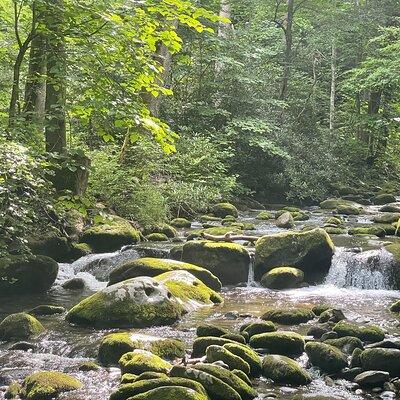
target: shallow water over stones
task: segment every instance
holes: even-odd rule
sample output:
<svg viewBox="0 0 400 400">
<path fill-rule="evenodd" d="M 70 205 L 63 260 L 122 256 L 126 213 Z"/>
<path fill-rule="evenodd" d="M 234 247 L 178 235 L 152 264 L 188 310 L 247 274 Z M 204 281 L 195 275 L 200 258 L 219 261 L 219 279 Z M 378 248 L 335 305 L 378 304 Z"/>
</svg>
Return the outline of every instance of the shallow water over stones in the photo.
<svg viewBox="0 0 400 400">
<path fill-rule="evenodd" d="M 236 332 L 243 323 L 258 317 L 271 307 L 310 306 L 321 303 L 328 303 L 333 307 L 340 308 L 349 319 L 360 322 L 376 324 L 387 331 L 389 337 L 400 337 L 400 320 L 388 310 L 389 305 L 400 298 L 400 291 L 386 289 L 393 287 L 386 273 L 390 270 L 390 260 L 381 247 L 383 242 L 392 242 L 395 238 L 357 237 L 336 234 L 333 239 L 337 247 L 335 258 L 325 284 L 303 288 L 283 291 L 274 291 L 258 287 L 250 267 L 248 287 L 225 287 L 222 292 L 224 304 L 202 308 L 189 314 L 173 326 L 142 329 L 132 329 L 132 332 L 160 337 L 170 337 L 184 339 L 189 348 L 196 335 L 196 327 L 201 323 L 208 321 Z M 58 370 L 74 375 L 84 383 L 84 389 L 63 394 L 58 398 L 72 400 L 107 400 L 109 395 L 119 382 L 120 370 L 116 368 L 101 368 L 95 371 L 81 372 L 78 366 L 84 361 L 95 360 L 100 339 L 106 334 L 117 330 L 97 330 L 89 328 L 71 326 L 65 320 L 65 315 L 56 315 L 49 317 L 38 317 L 47 330 L 39 337 L 30 341 L 35 346 L 32 352 L 9 350 L 12 344 L 0 344 L 0 387 L 6 385 L 13 379 L 20 379 L 39 369 Z M 87 256 L 71 264 L 61 264 L 58 279 L 49 293 L 41 295 L 19 296 L 1 298 L 0 319 L 11 313 L 30 309 L 40 304 L 56 304 L 70 308 L 83 298 L 105 287 L 109 272 L 125 260 L 137 258 L 151 251 L 163 257 L 174 244 L 146 244 L 148 250 L 141 248 L 125 248 L 118 252 Z M 314 381 L 308 387 L 294 388 L 273 385 L 265 379 L 258 379 L 253 383 L 259 394 L 258 399 L 266 398 L 270 395 L 278 399 L 358 400 L 390 398 L 365 393 L 357 396 L 350 388 L 349 382 L 339 380 L 334 381 L 321 377 L 316 370 L 310 369 Z M 246 233 L 259 235 L 283 231 L 275 226 L 274 221 L 259 221 L 255 219 L 257 211 L 242 214 L 240 220 L 255 223 L 255 230 Z M 331 214 L 328 210 L 310 209 L 310 220 L 296 223 L 297 228 L 307 225 L 321 226 L 325 218 Z M 82 277 L 87 287 L 82 291 L 68 291 L 60 285 L 73 277 Z M 378 208 L 368 207 L 368 214 L 351 218 L 353 224 L 371 224 L 371 216 Z M 283 328 L 305 334 L 312 322 Z M 304 354 L 298 361 L 304 366 L 307 360 Z M 4 391 L 0 391 L 0 399 L 4 399 Z"/>
</svg>

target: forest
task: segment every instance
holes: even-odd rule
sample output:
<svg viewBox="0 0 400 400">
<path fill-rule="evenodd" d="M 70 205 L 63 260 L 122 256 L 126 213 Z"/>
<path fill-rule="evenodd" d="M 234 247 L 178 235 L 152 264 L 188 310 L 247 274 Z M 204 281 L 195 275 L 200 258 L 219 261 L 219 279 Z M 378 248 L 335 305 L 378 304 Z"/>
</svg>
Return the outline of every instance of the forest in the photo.
<svg viewBox="0 0 400 400">
<path fill-rule="evenodd" d="M 400 0 L 0 0 L 0 322 L 0 399 L 185 400 L 300 400 L 386 400 L 400 397 L 400 71 Z"/>
</svg>

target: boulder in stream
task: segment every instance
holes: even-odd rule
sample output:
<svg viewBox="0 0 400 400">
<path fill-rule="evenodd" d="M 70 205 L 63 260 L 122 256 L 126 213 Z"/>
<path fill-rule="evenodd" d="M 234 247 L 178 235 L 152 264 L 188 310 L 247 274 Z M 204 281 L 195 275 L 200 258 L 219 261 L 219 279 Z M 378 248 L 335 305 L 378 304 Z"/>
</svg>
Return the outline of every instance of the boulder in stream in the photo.
<svg viewBox="0 0 400 400">
<path fill-rule="evenodd" d="M 262 286 L 267 288 L 274 289 L 283 289 L 296 288 L 302 283 L 304 279 L 304 275 L 303 271 L 293 267 L 279 267 L 271 270 L 262 276 L 261 281 Z"/>
<path fill-rule="evenodd" d="M 305 343 L 303 337 L 299 334 L 294 332 L 286 331 L 279 331 L 275 332 L 266 333 L 255 335 L 250 338 L 250 346 L 255 349 L 266 349 L 269 353 L 289 356 L 293 356 L 300 355 L 304 351 L 304 347 Z"/>
<path fill-rule="evenodd" d="M 120 358 L 119 363 L 122 373 L 129 373 L 138 375 L 145 372 L 156 372 L 167 373 L 172 367 L 172 365 L 158 356 L 148 351 L 140 349 L 137 349 L 133 351 L 126 353 Z"/>
<path fill-rule="evenodd" d="M 374 325 L 359 325 L 348 321 L 342 320 L 333 327 L 333 331 L 337 332 L 340 337 L 355 337 L 365 342 L 378 342 L 383 340 L 385 336 L 384 331 L 380 328 Z"/>
<path fill-rule="evenodd" d="M 388 372 L 391 376 L 398 377 L 400 376 L 400 350 L 396 349 L 376 348 L 371 348 L 363 351 L 360 355 L 361 366 L 365 370 L 377 370 L 384 371 Z"/>
<path fill-rule="evenodd" d="M 279 308 L 267 310 L 261 317 L 263 320 L 270 321 L 284 325 L 291 325 L 303 323 L 307 322 L 315 318 L 315 315 L 311 309 L 300 307 L 295 308 Z"/>
<path fill-rule="evenodd" d="M 149 277 L 141 277 L 127 280 L 108 287 L 83 300 L 71 309 L 66 317 L 69 322 L 79 325 L 92 326 L 99 328 L 115 327 L 116 328 L 130 327 L 139 328 L 161 325 L 168 325 L 174 323 L 181 317 L 184 312 L 183 308 L 164 285 Z"/>
<path fill-rule="evenodd" d="M 238 212 L 237 208 L 233 205 L 229 203 L 218 203 L 211 207 L 211 210 L 210 210 L 213 215 L 217 217 L 224 218 L 227 216 L 232 216 L 236 218 L 238 217 Z"/>
<path fill-rule="evenodd" d="M 330 236 L 322 229 L 318 228 L 309 231 L 301 232 L 286 232 L 264 236 L 257 240 L 256 244 L 255 259 L 255 277 L 259 280 L 267 272 L 274 268 L 284 266 L 293 266 L 303 271 L 305 275 L 305 279 L 312 282 L 321 279 L 329 270 L 334 250 L 334 246 Z"/>
<path fill-rule="evenodd" d="M 45 330 L 42 324 L 34 317 L 26 313 L 17 313 L 7 316 L 0 324 L 0 341 L 6 341 L 26 339 L 36 336 L 41 333 Z"/>
<path fill-rule="evenodd" d="M 248 376 L 250 373 L 250 367 L 248 363 L 239 356 L 232 353 L 225 347 L 220 346 L 216 345 L 212 345 L 206 348 L 206 360 L 208 363 L 212 363 L 216 362 L 221 361 L 228 366 L 230 370 L 238 369 L 244 372 Z"/>
<path fill-rule="evenodd" d="M 314 366 L 318 367 L 322 371 L 330 374 L 332 373 L 336 373 L 347 367 L 347 356 L 341 352 L 338 348 L 324 343 L 312 342 L 308 342 L 305 346 L 305 350 L 309 358 L 310 363 Z"/>
<path fill-rule="evenodd" d="M 376 205 L 383 205 L 396 202 L 396 198 L 393 194 L 387 193 L 381 193 L 383 194 L 379 194 L 371 198 L 372 203 Z"/>
<path fill-rule="evenodd" d="M 287 211 L 286 211 L 280 215 L 276 220 L 276 226 L 280 228 L 289 229 L 294 227 L 295 226 L 294 219 L 291 213 Z"/>
<path fill-rule="evenodd" d="M 254 377 L 258 377 L 261 372 L 261 360 L 259 355 L 252 349 L 248 345 L 238 344 L 229 343 L 222 346 L 224 348 L 233 354 L 239 357 L 247 363 L 249 364 L 250 370 L 250 376 Z"/>
</svg>

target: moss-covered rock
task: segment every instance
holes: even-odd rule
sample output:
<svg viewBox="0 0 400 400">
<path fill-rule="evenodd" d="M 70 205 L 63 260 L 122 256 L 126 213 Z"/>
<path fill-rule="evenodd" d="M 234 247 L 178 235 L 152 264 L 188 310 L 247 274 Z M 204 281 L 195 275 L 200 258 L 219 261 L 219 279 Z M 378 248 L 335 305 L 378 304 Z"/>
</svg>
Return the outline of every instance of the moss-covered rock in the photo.
<svg viewBox="0 0 400 400">
<path fill-rule="evenodd" d="M 256 217 L 257 220 L 267 220 L 272 219 L 272 215 L 267 211 L 261 211 Z"/>
<path fill-rule="evenodd" d="M 373 226 L 369 226 L 367 227 L 354 227 L 349 229 L 348 232 L 349 235 L 373 235 L 379 237 L 385 237 L 386 233 L 385 229 L 384 229 L 380 227 Z"/>
<path fill-rule="evenodd" d="M 28 313 L 32 315 L 41 316 L 46 316 L 65 313 L 66 309 L 65 308 L 61 306 L 49 305 L 39 305 L 30 310 Z"/>
<path fill-rule="evenodd" d="M 348 205 L 340 204 L 336 207 L 336 211 L 338 214 L 347 215 L 358 215 L 362 213 L 362 208 L 357 206 L 352 205 Z"/>
<path fill-rule="evenodd" d="M 382 205 L 396 202 L 396 198 L 393 194 L 387 193 L 382 193 L 384 194 L 379 194 L 371 198 L 371 201 L 376 205 Z"/>
<path fill-rule="evenodd" d="M 233 375 L 234 374 L 247 384 L 248 386 L 252 387 L 252 383 L 250 378 L 242 371 L 238 370 L 234 369 L 236 370 L 232 370 Z"/>
<path fill-rule="evenodd" d="M 388 204 L 383 206 L 378 210 L 381 212 L 396 213 L 400 213 L 400 207 L 399 203 L 395 203 L 393 204 Z"/>
<path fill-rule="evenodd" d="M 207 286 L 216 291 L 220 291 L 222 286 L 220 280 L 208 270 L 193 264 L 183 262 L 174 260 L 153 258 L 146 257 L 127 262 L 111 271 L 109 285 L 112 285 L 127 279 L 134 278 L 141 276 L 147 276 L 154 277 L 169 271 L 184 270 L 189 272 L 197 278 L 201 280 Z"/>
<path fill-rule="evenodd" d="M 178 233 L 176 229 L 170 225 L 163 223 L 162 224 L 154 225 L 149 227 L 144 230 L 144 235 L 148 235 L 152 233 L 161 233 L 165 235 L 169 238 L 174 238 L 178 236 Z"/>
<path fill-rule="evenodd" d="M 129 373 L 139 375 L 144 372 L 154 372 L 167 373 L 172 367 L 172 365 L 158 356 L 148 351 L 140 349 L 137 349 L 133 351 L 126 353 L 120 358 L 119 363 L 122 373 Z"/>
<path fill-rule="evenodd" d="M 71 246 L 71 250 L 70 254 L 72 260 L 76 260 L 80 258 L 88 255 L 92 253 L 93 249 L 86 243 L 72 243 Z"/>
<path fill-rule="evenodd" d="M 200 337 L 195 339 L 193 343 L 192 357 L 196 358 L 204 356 L 206 354 L 206 350 L 209 346 L 213 345 L 222 346 L 226 344 L 237 344 L 236 342 L 229 339 L 219 338 L 221 337 L 208 336 L 210 337 Z"/>
<path fill-rule="evenodd" d="M 397 301 L 390 305 L 390 311 L 397 313 L 399 313 L 400 311 L 400 300 Z"/>
<path fill-rule="evenodd" d="M 206 361 L 210 363 L 215 363 L 213 362 L 221 361 L 225 363 L 231 370 L 236 369 L 243 371 L 246 375 L 250 375 L 250 368 L 249 364 L 240 357 L 235 355 L 225 348 L 217 345 L 210 345 L 206 350 Z"/>
<path fill-rule="evenodd" d="M 241 332 L 247 332 L 250 338 L 255 335 L 258 334 L 272 332 L 276 331 L 277 329 L 275 325 L 272 321 L 257 321 L 250 323 L 246 324 L 240 328 Z"/>
<path fill-rule="evenodd" d="M 362 209 L 363 209 L 361 205 L 352 201 L 347 200 L 339 198 L 332 198 L 324 201 L 319 204 L 322 209 L 326 209 L 337 210 L 339 213 L 347 215 L 357 215 L 361 213 Z M 349 214 L 346 211 L 352 212 Z M 343 212 L 339 212 L 339 210 L 341 211 Z M 354 213 L 356 214 L 351 214 Z"/>
<path fill-rule="evenodd" d="M 368 342 L 378 342 L 383 340 L 385 336 L 384 331 L 380 328 L 376 326 L 372 325 L 367 325 L 363 326 L 343 320 L 342 320 L 333 327 L 333 331 L 338 333 L 339 337 L 343 337 L 350 336 L 358 338 L 363 341 Z"/>
<path fill-rule="evenodd" d="M 235 284 L 247 281 L 250 258 L 249 254 L 245 248 L 239 244 L 233 243 L 214 242 L 206 241 L 192 241 L 187 243 L 183 246 L 182 259 L 183 261 L 197 264 L 207 269 L 220 279 L 223 285 Z"/>
<path fill-rule="evenodd" d="M 75 378 L 62 372 L 54 371 L 40 371 L 28 376 L 23 383 L 21 392 L 22 398 L 25 398 L 29 400 L 49 400 L 64 392 L 67 392 L 79 389 L 83 386 L 81 382 Z"/>
<path fill-rule="evenodd" d="M 166 287 L 153 279 L 149 277 L 142 277 L 127 280 L 108 287 L 83 300 L 71 309 L 66 317 L 69 322 L 80 325 L 92 326 L 100 328 L 111 327 L 121 328 L 126 327 L 133 327 L 140 328 L 159 325 L 168 325 L 174 323 L 181 317 L 184 312 L 183 308 L 171 294 Z"/>
<path fill-rule="evenodd" d="M 330 237 L 323 229 L 313 229 L 313 230 L 302 232 L 285 232 L 261 237 L 256 243 L 255 262 L 255 273 L 256 279 L 260 279 L 264 274 L 274 268 L 289 265 L 297 268 L 303 271 L 307 281 L 314 281 L 320 278 L 329 271 L 334 250 L 334 246 Z"/>
<path fill-rule="evenodd" d="M 59 262 L 63 262 L 67 261 L 71 258 L 71 254 L 72 248 L 71 244 L 66 237 L 59 236 L 55 234 L 45 234 L 40 236 L 36 236 L 29 238 L 28 242 L 28 246 L 33 254 L 36 255 L 46 256 L 51 258 Z"/>
<path fill-rule="evenodd" d="M 186 344 L 181 340 L 177 339 L 163 338 L 164 339 L 151 341 L 146 347 L 154 354 L 164 359 L 171 360 L 184 357 L 186 353 Z"/>
<path fill-rule="evenodd" d="M 100 369 L 100 367 L 96 362 L 90 361 L 85 361 L 80 364 L 78 368 L 79 371 L 87 372 L 92 371 L 96 371 Z"/>
<path fill-rule="evenodd" d="M 65 281 L 62 285 L 62 287 L 67 290 L 82 290 L 85 288 L 86 284 L 84 279 L 80 277 L 75 277 Z"/>
<path fill-rule="evenodd" d="M 324 312 L 332 308 L 329 304 L 321 303 L 323 304 L 318 304 L 313 307 L 312 309 L 313 313 L 317 316 L 319 316 Z"/>
<path fill-rule="evenodd" d="M 352 354 L 353 352 L 356 348 L 363 349 L 363 345 L 361 340 L 355 337 L 347 336 L 346 337 L 342 337 L 337 339 L 329 339 L 324 341 L 324 343 L 336 347 L 342 351 L 344 353 L 348 354 Z"/>
<path fill-rule="evenodd" d="M 36 336 L 44 331 L 43 325 L 34 317 L 26 313 L 19 313 L 15 314 L 12 314 L 6 317 L 0 324 L 0 341 L 5 341 L 27 339 Z"/>
<path fill-rule="evenodd" d="M 98 356 L 99 361 L 104 365 L 107 366 L 117 365 L 120 358 L 126 353 L 133 351 L 133 350 L 141 348 L 141 344 L 137 341 L 131 339 L 131 335 L 128 333 L 113 333 L 103 337 L 99 347 Z"/>
<path fill-rule="evenodd" d="M 164 273 L 154 278 L 158 282 L 162 283 L 175 298 L 179 300 L 185 310 L 190 311 L 204 305 L 210 305 L 222 303 L 223 299 L 218 293 L 211 289 L 189 272 L 182 270 L 177 270 Z"/>
<path fill-rule="evenodd" d="M 348 233 L 346 232 L 348 231 L 344 228 L 336 227 L 331 227 L 327 226 L 329 227 L 324 227 L 324 230 L 330 235 L 340 235 Z"/>
<path fill-rule="evenodd" d="M 374 348 L 363 350 L 360 356 L 361 365 L 364 370 L 377 370 L 389 372 L 390 376 L 400 377 L 400 350 L 396 349 Z"/>
<path fill-rule="evenodd" d="M 192 389 L 186 387 L 178 386 L 162 386 L 134 396 L 128 400 L 159 400 L 168 399 L 191 400 L 209 400 L 208 397 L 201 394 Z"/>
<path fill-rule="evenodd" d="M 222 218 L 211 215 L 203 215 L 199 217 L 201 223 L 202 222 L 221 222 L 222 220 Z"/>
<path fill-rule="evenodd" d="M 233 223 L 237 221 L 237 217 L 236 217 L 232 215 L 227 215 L 227 216 L 223 218 L 222 223 Z"/>
<path fill-rule="evenodd" d="M 304 369 L 295 361 L 285 356 L 277 355 L 268 355 L 264 357 L 262 364 L 262 375 L 268 379 L 272 379 L 275 383 L 280 384 L 288 384 L 296 386 L 306 385 L 311 382 L 311 378 L 308 372 Z"/>
<path fill-rule="evenodd" d="M 255 335 L 250 338 L 250 346 L 256 349 L 260 348 L 263 349 L 267 349 L 269 353 L 291 356 L 300 355 L 304 351 L 304 347 L 305 343 L 303 337 L 297 333 L 293 332 L 285 331 L 274 332 L 266 333 Z"/>
<path fill-rule="evenodd" d="M 176 228 L 190 228 L 191 226 L 191 222 L 185 218 L 175 218 L 169 223 Z"/>
<path fill-rule="evenodd" d="M 275 223 L 277 227 L 286 229 L 290 229 L 294 227 L 295 225 L 293 217 L 290 212 L 285 212 L 277 218 Z"/>
<path fill-rule="evenodd" d="M 263 320 L 270 321 L 281 324 L 286 325 L 290 325 L 303 323 L 315 318 L 315 314 L 310 309 L 306 308 L 302 308 L 298 308 L 284 309 L 272 309 L 265 312 L 261 317 Z"/>
<path fill-rule="evenodd" d="M 57 277 L 58 271 L 58 264 L 51 258 L 44 256 L 9 256 L 0 259 L 0 295 L 17 294 L 22 294 L 39 293 L 47 291 L 52 285 Z"/>
<path fill-rule="evenodd" d="M 272 289 L 286 289 L 298 287 L 302 283 L 304 279 L 304 272 L 296 268 L 290 267 L 277 267 L 279 268 L 274 268 L 262 276 L 261 281 L 262 286 Z"/>
<path fill-rule="evenodd" d="M 396 212 L 394 213 L 385 213 L 378 215 L 374 216 L 373 221 L 374 222 L 380 224 L 390 224 L 396 222 L 400 219 L 400 212 Z"/>
<path fill-rule="evenodd" d="M 238 212 L 237 208 L 233 205 L 229 203 L 219 203 L 214 205 L 211 209 L 211 213 L 217 217 L 224 218 L 229 215 L 234 217 L 237 218 L 238 216 Z"/>
<path fill-rule="evenodd" d="M 198 337 L 212 337 L 212 336 L 216 337 L 220 337 L 230 332 L 226 329 L 212 324 L 202 324 L 197 327 L 196 333 Z"/>
<path fill-rule="evenodd" d="M 241 344 L 246 344 L 246 339 L 242 334 L 234 333 L 229 333 L 222 335 L 221 338 L 224 338 L 232 340 Z M 245 336 L 247 337 L 246 334 Z"/>
<path fill-rule="evenodd" d="M 345 315 L 343 313 L 340 309 L 329 308 L 321 313 L 318 321 L 321 323 L 325 323 L 329 322 L 333 323 L 337 323 L 342 320 L 346 319 Z"/>
<path fill-rule="evenodd" d="M 250 368 L 250 376 L 254 377 L 258 377 L 261 372 L 261 360 L 258 354 L 252 349 L 248 346 L 241 344 L 230 344 L 232 343 L 223 345 L 223 349 L 224 348 L 233 354 L 239 357 L 243 360 L 248 364 Z M 242 369 L 238 369 L 244 371 Z"/>
<path fill-rule="evenodd" d="M 164 242 L 169 240 L 169 239 L 165 234 L 161 233 L 152 233 L 148 235 L 147 234 L 146 238 L 148 241 L 155 242 Z"/>
<path fill-rule="evenodd" d="M 100 223 L 86 229 L 83 233 L 80 241 L 88 244 L 97 252 L 115 251 L 119 249 L 124 245 L 139 243 L 140 237 L 139 232 L 133 228 L 129 221 L 117 216 L 110 216 L 102 223 Z"/>
<path fill-rule="evenodd" d="M 343 220 L 338 216 L 331 216 L 333 217 L 328 217 L 328 218 L 324 220 L 324 223 L 329 226 L 339 226 L 343 224 Z"/>
<path fill-rule="evenodd" d="M 318 367 L 322 371 L 328 373 L 334 373 L 338 372 L 347 366 L 347 359 L 346 355 L 342 353 L 339 349 L 333 346 L 324 343 L 312 342 L 308 342 L 305 346 L 305 350 L 309 358 L 310 363 L 314 366 Z"/>
<path fill-rule="evenodd" d="M 386 250 L 393 255 L 394 261 L 398 264 L 400 264 L 400 243 L 398 242 L 396 242 L 385 247 L 385 251 Z"/>
<path fill-rule="evenodd" d="M 17 399 L 22 388 L 21 384 L 15 381 L 13 382 L 11 382 L 4 394 L 4 398 L 14 400 L 12 399 Z"/>
</svg>

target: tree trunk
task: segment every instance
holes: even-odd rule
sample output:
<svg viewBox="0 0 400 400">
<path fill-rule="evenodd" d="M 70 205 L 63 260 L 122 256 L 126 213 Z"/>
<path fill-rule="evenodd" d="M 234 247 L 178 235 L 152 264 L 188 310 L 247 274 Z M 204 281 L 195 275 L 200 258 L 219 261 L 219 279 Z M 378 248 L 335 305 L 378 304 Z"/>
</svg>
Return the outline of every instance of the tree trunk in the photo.
<svg viewBox="0 0 400 400">
<path fill-rule="evenodd" d="M 292 57 L 293 37 L 293 32 L 294 4 L 294 0 L 287 0 L 287 12 L 284 24 L 285 42 L 284 65 L 283 75 L 281 88 L 280 99 L 285 100 L 288 94 L 288 86 L 290 77 Z"/>
<path fill-rule="evenodd" d="M 329 125 L 330 131 L 333 135 L 335 128 L 335 118 L 336 106 L 335 102 L 336 98 L 336 91 L 337 69 L 337 49 L 334 39 L 332 42 L 331 65 L 331 81 L 330 100 L 330 104 Z"/>
<path fill-rule="evenodd" d="M 63 5 L 62 0 L 53 0 L 46 11 L 45 22 L 48 33 L 47 40 L 47 69 L 46 92 L 46 99 L 45 103 L 46 119 L 45 135 L 46 141 L 46 151 L 51 152 L 66 153 L 66 121 L 65 112 L 66 78 L 66 54 L 64 38 L 62 30 L 63 28 Z"/>
</svg>

